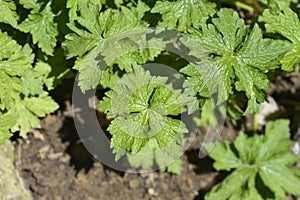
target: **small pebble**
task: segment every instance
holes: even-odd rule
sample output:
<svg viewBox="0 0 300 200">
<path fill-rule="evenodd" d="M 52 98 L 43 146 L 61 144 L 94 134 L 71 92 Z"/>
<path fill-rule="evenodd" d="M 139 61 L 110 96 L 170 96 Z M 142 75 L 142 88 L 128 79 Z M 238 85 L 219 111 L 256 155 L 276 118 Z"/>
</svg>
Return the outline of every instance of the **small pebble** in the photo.
<svg viewBox="0 0 300 200">
<path fill-rule="evenodd" d="M 63 155 L 63 152 L 58 152 L 60 153 L 50 153 L 48 156 L 49 159 L 51 160 L 55 160 L 59 158 Z"/>
<path fill-rule="evenodd" d="M 130 189 L 136 189 L 139 185 L 139 181 L 136 179 L 131 180 L 129 181 L 129 185 Z"/>
<path fill-rule="evenodd" d="M 149 188 L 148 191 L 149 195 L 154 196 L 155 194 L 155 190 L 153 188 Z"/>
</svg>

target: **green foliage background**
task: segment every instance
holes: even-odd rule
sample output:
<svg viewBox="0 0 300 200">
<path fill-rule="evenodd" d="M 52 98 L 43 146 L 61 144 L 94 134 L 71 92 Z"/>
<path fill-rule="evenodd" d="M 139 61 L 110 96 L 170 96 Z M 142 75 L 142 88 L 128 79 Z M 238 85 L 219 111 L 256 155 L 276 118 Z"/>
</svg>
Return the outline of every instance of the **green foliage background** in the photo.
<svg viewBox="0 0 300 200">
<path fill-rule="evenodd" d="M 78 70 L 79 76 L 79 85 L 83 92 L 96 88 L 108 89 L 106 96 L 97 107 L 115 118 L 108 129 L 112 137 L 111 144 L 118 159 L 129 151 L 135 154 L 127 156 L 132 166 L 148 168 L 155 163 L 160 166 L 167 164 L 166 160 L 178 157 L 183 152 L 184 134 L 188 131 L 183 123 L 175 118 L 187 111 L 192 114 L 199 106 L 201 113 L 199 124 L 206 124 L 209 115 L 217 105 L 227 102 L 227 115 L 234 121 L 245 115 L 257 112 L 260 104 L 265 101 L 265 95 L 274 74 L 287 74 L 298 67 L 300 60 L 300 27 L 299 16 L 300 4 L 298 0 L 249 0 L 211 1 L 205 0 L 149 1 L 119 0 L 112 1 L 98 0 L 0 0 L 0 143 L 3 143 L 15 133 L 19 132 L 24 138 L 32 129 L 40 127 L 39 119 L 58 109 L 58 105 L 49 94 L 64 78 L 73 78 Z M 240 133 L 234 144 L 238 154 L 237 158 L 228 142 L 225 148 L 218 144 L 210 156 L 216 160 L 215 166 L 217 170 L 237 169 L 223 183 L 215 187 L 206 198 L 241 199 L 239 198 L 262 199 L 255 187 L 257 172 L 265 184 L 274 194 L 273 198 L 283 198 L 287 193 L 296 194 L 300 192 L 299 188 L 288 185 L 288 180 L 299 186 L 299 180 L 285 165 L 296 162 L 288 152 L 288 139 L 287 122 L 280 121 L 278 126 L 285 126 L 284 131 L 272 133 L 268 128 L 275 124 L 267 125 L 266 136 L 249 138 L 244 133 Z M 154 34 L 154 32 L 143 32 L 131 38 L 130 34 L 150 27 L 158 27 L 169 30 L 174 30 L 186 36 L 187 40 L 179 40 L 178 44 L 189 50 L 188 54 L 200 60 L 192 63 L 180 62 L 180 57 L 169 54 L 163 50 L 170 42 L 162 38 L 154 38 L 150 41 L 142 36 Z M 151 76 L 148 72 L 141 70 L 141 64 L 159 62 L 177 69 L 186 79 L 184 86 L 185 90 L 175 90 L 172 84 L 166 84 L 165 77 Z M 205 89 L 206 80 L 211 76 L 213 69 L 219 73 L 218 83 L 208 83 L 214 89 L 210 91 Z M 146 164 L 138 153 L 152 152 L 164 148 L 163 152 L 152 154 Z M 252 149 L 244 149 L 243 145 L 261 147 L 273 155 L 268 156 Z M 227 188 L 236 179 L 243 185 L 236 194 L 232 194 L 236 188 Z M 180 160 L 167 168 L 174 173 L 180 173 Z M 124 105 L 113 93 L 121 93 L 129 105 Z M 159 44 L 159 49 L 148 48 L 138 49 L 152 43 Z M 271 162 L 272 166 L 258 165 L 260 158 Z M 283 146 L 280 152 L 274 149 L 267 149 L 276 143 Z M 203 58 L 203 52 L 208 55 L 211 63 L 207 64 Z M 216 104 L 211 104 L 212 94 L 217 96 Z M 273 180 L 268 173 L 273 170 L 277 173 Z M 105 59 L 101 64 L 96 58 L 100 56 Z M 274 181 L 287 181 L 277 186 Z M 120 55 L 116 48 L 127 52 Z M 146 87 L 139 90 L 136 83 Z M 224 153 L 230 161 L 224 159 Z M 163 98 L 166 93 L 169 98 Z M 275 163 L 278 168 L 272 168 Z M 126 43 L 122 40 L 126 36 Z M 138 80 L 135 84 L 131 80 Z"/>
</svg>

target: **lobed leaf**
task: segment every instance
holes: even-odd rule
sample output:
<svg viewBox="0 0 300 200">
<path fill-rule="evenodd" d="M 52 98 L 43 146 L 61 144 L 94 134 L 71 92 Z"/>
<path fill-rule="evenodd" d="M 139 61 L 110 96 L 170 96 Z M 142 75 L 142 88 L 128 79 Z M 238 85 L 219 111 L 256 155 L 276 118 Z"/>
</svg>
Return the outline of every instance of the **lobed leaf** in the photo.
<svg viewBox="0 0 300 200">
<path fill-rule="evenodd" d="M 213 3 L 209 2 L 205 0 L 196 0 L 192 1 L 188 0 L 183 0 L 179 1 L 172 1 L 174 2 L 166 1 L 156 1 L 155 6 L 151 10 L 152 13 L 160 13 L 162 16 L 162 21 L 160 21 L 159 26 L 171 29 L 177 28 L 177 30 L 181 32 L 185 32 L 191 26 L 196 27 L 200 27 L 205 24 L 206 20 L 216 12 L 215 7 L 217 6 Z"/>
<path fill-rule="evenodd" d="M 13 127 L 16 122 L 16 120 L 14 116 L 12 114 L 8 113 L 2 114 L 1 112 L 0 117 L 0 144 L 4 144 L 7 140 L 8 139 L 12 136 L 12 134 L 9 130 Z"/>
<path fill-rule="evenodd" d="M 16 119 L 16 123 L 14 128 L 17 130 L 20 130 L 20 136 L 25 137 L 27 133 L 31 131 L 34 128 L 40 128 L 40 121 L 38 117 L 45 117 L 45 115 L 54 111 L 59 107 L 57 103 L 55 103 L 53 99 L 45 92 L 44 93 L 38 96 L 39 97 L 24 98 L 24 100 L 18 100 L 15 106 L 11 108 L 9 112 L 13 113 L 14 116 L 15 114 Z"/>
<path fill-rule="evenodd" d="M 221 83 L 220 85 L 226 88 L 225 90 L 218 89 L 222 101 L 226 101 L 233 92 L 233 87 L 238 91 L 244 91 L 249 100 L 245 114 L 251 113 L 257 111 L 259 103 L 263 102 L 265 98 L 264 92 L 269 86 L 269 81 L 265 73 L 269 70 L 276 68 L 284 54 L 290 50 L 290 46 L 286 42 L 282 42 L 277 40 L 263 39 L 261 31 L 257 24 L 256 24 L 250 32 L 249 25 L 245 25 L 243 20 L 239 18 L 238 14 L 231 9 L 223 8 L 217 12 L 218 17 L 212 19 L 212 24 L 209 23 L 200 30 L 196 29 L 190 31 L 190 38 L 208 53 L 213 55 L 217 67 L 215 68 L 218 73 L 217 79 L 212 80 Z M 191 78 L 193 85 L 196 85 L 197 78 L 192 75 Z M 204 82 L 203 78 L 198 81 L 200 86 Z M 199 69 L 204 68 L 199 61 Z M 195 88 L 195 91 L 200 93 L 200 91 Z"/>
<path fill-rule="evenodd" d="M 294 164 L 298 159 L 297 157 L 289 152 L 289 147 L 291 143 L 289 139 L 289 121 L 283 119 L 267 123 L 265 135 L 256 135 L 250 138 L 248 137 L 242 131 L 231 146 L 228 141 L 225 142 L 225 146 L 218 142 L 213 150 L 208 155 L 215 160 L 214 167 L 218 170 L 234 170 L 223 182 L 213 187 L 210 193 L 206 195 L 206 199 L 260 199 L 265 199 L 266 194 L 261 186 L 259 179 L 262 179 L 262 184 L 272 192 L 275 199 L 283 199 L 287 194 L 300 195 L 300 177 L 297 175 L 298 171 L 286 165 Z M 206 144 L 207 146 L 212 144 Z"/>
<path fill-rule="evenodd" d="M 19 18 L 19 17 L 16 12 L 16 6 L 14 2 L 15 1 L 7 0 L 0 0 L 0 22 L 6 23 L 9 24 L 13 27 L 17 27 L 17 22 Z"/>
<path fill-rule="evenodd" d="M 54 48 L 56 45 L 56 38 L 58 35 L 57 25 L 54 21 L 54 14 L 52 13 L 51 6 L 50 2 L 40 11 L 36 7 L 36 3 L 35 5 L 29 4 L 30 6 L 35 6 L 32 8 L 34 8 L 26 19 L 20 24 L 18 28 L 22 31 L 26 33 L 31 33 L 33 39 L 33 43 L 38 45 L 42 50 L 44 52 L 48 55 L 53 55 Z"/>
<path fill-rule="evenodd" d="M 231 173 L 223 182 L 214 186 L 210 193 L 209 193 L 205 196 L 205 200 L 238 200 L 242 199 L 249 200 L 260 200 L 264 199 L 262 197 L 254 186 L 256 170 L 255 169 L 248 167 L 243 167 L 245 168 L 240 168 Z"/>
<path fill-rule="evenodd" d="M 300 22 L 298 17 L 297 14 L 287 7 L 286 7 L 284 8 L 283 8 L 282 12 L 278 12 L 268 9 L 264 10 L 263 16 L 264 20 L 266 23 L 265 28 L 270 32 L 277 33 L 283 36 L 288 39 L 291 43 L 291 47 L 292 49 L 285 55 L 281 61 L 282 65 L 282 69 L 287 71 L 291 71 L 295 68 L 296 64 L 299 64 L 300 60 Z"/>
<path fill-rule="evenodd" d="M 38 117 L 43 117 L 47 114 L 56 110 L 58 106 L 48 94 L 44 90 L 44 85 L 51 87 L 52 82 L 48 77 L 51 70 L 48 65 L 40 61 L 37 62 L 34 68 L 32 66 L 34 58 L 31 48 L 27 45 L 23 47 L 19 45 L 5 33 L 0 32 L 0 45 L 6 48 L 1 50 L 0 59 L 0 121 L 4 115 L 7 119 L 7 124 L 2 126 L 0 122 L 0 126 L 1 138 L 1 142 L 4 142 L 4 139 L 10 137 L 12 132 L 20 131 L 20 135 L 23 137 L 34 128 L 40 127 L 40 122 Z"/>
<path fill-rule="evenodd" d="M 148 60 L 153 60 L 161 51 L 161 49 L 148 49 L 149 41 L 144 37 L 148 30 L 146 29 L 148 24 L 141 20 L 144 14 L 150 8 L 144 3 L 139 1 L 135 7 L 121 7 L 121 11 L 118 10 L 108 9 L 99 14 L 99 9 L 101 9 L 101 4 L 90 2 L 82 2 L 77 4 L 77 12 L 79 13 L 69 25 L 70 29 L 74 32 L 66 36 L 67 41 L 63 44 L 68 52 L 68 57 L 79 56 L 74 68 L 79 70 L 79 85 L 83 91 L 94 88 L 100 83 L 106 87 L 112 87 L 116 80 L 115 73 L 112 69 L 112 65 L 117 64 L 120 70 L 130 71 L 134 65 L 145 63 Z M 79 29 L 78 24 L 83 27 Z"/>
<path fill-rule="evenodd" d="M 187 132 L 185 125 L 180 120 L 172 118 L 172 116 L 177 116 L 186 110 L 184 103 L 190 101 L 190 96 L 183 93 L 179 90 L 174 90 L 171 85 L 166 85 L 167 78 L 162 77 L 151 76 L 149 72 L 140 67 L 136 67 L 132 73 L 125 74 L 104 100 L 99 103 L 98 108 L 101 108 L 110 114 L 116 116 L 114 120 L 111 124 L 108 129 L 112 135 L 112 147 L 125 151 L 131 151 L 135 154 L 145 150 L 149 141 L 154 139 L 159 148 L 164 148 L 174 142 L 179 135 Z"/>
</svg>

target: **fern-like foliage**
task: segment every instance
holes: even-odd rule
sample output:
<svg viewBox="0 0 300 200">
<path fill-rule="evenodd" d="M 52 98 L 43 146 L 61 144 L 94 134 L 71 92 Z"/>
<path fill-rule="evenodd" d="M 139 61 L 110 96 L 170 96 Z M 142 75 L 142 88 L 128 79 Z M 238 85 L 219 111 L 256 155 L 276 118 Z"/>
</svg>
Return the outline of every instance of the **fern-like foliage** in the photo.
<svg viewBox="0 0 300 200">
<path fill-rule="evenodd" d="M 34 128 L 40 128 L 40 122 L 38 117 L 43 117 L 47 114 L 56 110 L 58 106 L 44 89 L 44 85 L 50 89 L 52 89 L 53 79 L 47 77 L 51 71 L 51 67 L 47 64 L 40 61 L 33 67 L 34 55 L 31 49 L 28 45 L 20 46 L 16 41 L 9 37 L 6 33 L 0 32 L 0 46 L 2 47 L 0 51 L 0 122 L 1 126 L 0 131 L 0 143 L 4 143 L 6 139 L 10 137 L 12 132 L 20 131 L 21 136 L 26 137 L 26 134 Z"/>
</svg>

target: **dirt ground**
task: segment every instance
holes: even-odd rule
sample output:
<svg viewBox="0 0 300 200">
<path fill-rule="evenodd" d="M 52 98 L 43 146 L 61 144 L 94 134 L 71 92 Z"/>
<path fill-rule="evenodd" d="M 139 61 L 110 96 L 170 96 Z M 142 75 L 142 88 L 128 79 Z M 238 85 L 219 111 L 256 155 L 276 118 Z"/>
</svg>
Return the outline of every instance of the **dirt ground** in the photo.
<svg viewBox="0 0 300 200">
<path fill-rule="evenodd" d="M 99 200 L 122 199 L 138 200 L 143 199 L 170 200 L 201 200 L 207 191 L 209 191 L 213 184 L 223 179 L 228 174 L 216 172 L 212 166 L 212 160 L 207 157 L 200 159 L 198 157 L 199 150 L 198 143 L 202 140 L 200 135 L 196 138 L 195 142 L 187 152 L 182 156 L 183 164 L 183 169 L 181 175 L 173 175 L 163 171 L 159 171 L 148 173 L 127 173 L 121 172 L 108 168 L 92 157 L 79 140 L 70 112 L 70 106 L 65 106 L 69 98 L 68 94 L 61 95 L 58 91 L 56 96 L 60 98 L 56 99 L 62 104 L 61 109 L 57 113 L 48 116 L 41 121 L 42 129 L 36 130 L 25 140 L 18 138 L 14 138 L 14 142 L 18 157 L 16 164 L 17 168 L 24 180 L 26 186 L 31 192 L 34 199 L 57 200 L 63 200 L 67 199 L 74 200 Z M 300 120 L 299 113 L 300 109 L 299 105 L 300 95 L 300 80 L 299 75 L 288 78 L 279 77 L 274 81 L 268 94 L 272 95 L 279 104 L 281 111 L 275 118 L 284 117 L 289 117 L 292 121 L 292 139 L 296 142 L 300 142 Z M 231 124 L 227 122 L 220 140 L 228 139 L 233 140 L 239 130 L 235 130 Z M 251 116 L 241 120 L 238 126 L 242 129 L 251 129 Z M 60 91 L 73 82 L 62 84 Z"/>
</svg>

